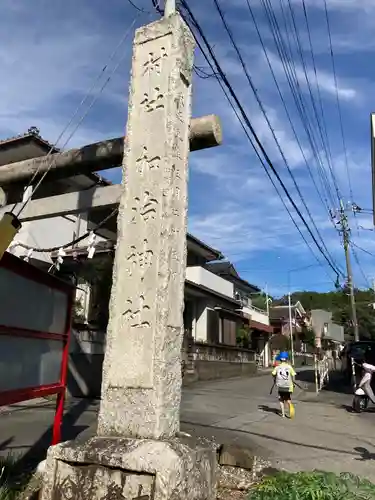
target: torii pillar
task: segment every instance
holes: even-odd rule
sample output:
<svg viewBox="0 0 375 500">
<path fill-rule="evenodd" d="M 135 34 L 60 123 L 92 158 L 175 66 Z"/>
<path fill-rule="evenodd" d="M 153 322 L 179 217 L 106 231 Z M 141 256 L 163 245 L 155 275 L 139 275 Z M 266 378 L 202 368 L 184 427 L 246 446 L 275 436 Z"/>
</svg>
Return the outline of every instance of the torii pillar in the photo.
<svg viewBox="0 0 375 500">
<path fill-rule="evenodd" d="M 50 448 L 47 460 L 45 482 L 42 500 L 140 499 L 145 500 L 213 500 L 215 496 L 216 452 L 210 443 L 179 437 L 181 386 L 181 347 L 183 336 L 183 317 L 187 219 L 187 196 L 189 133 L 194 42 L 191 32 L 176 12 L 167 17 L 137 30 L 134 45 L 126 141 L 124 150 L 123 185 L 118 221 L 118 236 L 103 375 L 102 394 L 97 436 L 85 442 L 69 442 Z"/>
</svg>

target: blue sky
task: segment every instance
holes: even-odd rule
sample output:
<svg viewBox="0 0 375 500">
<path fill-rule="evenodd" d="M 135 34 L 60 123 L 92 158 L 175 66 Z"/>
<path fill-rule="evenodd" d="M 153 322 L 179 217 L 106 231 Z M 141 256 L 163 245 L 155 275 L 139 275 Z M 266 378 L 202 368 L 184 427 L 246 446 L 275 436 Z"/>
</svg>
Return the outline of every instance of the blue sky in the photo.
<svg viewBox="0 0 375 500">
<path fill-rule="evenodd" d="M 3 0 L 0 21 L 0 139 L 23 133 L 33 124 L 39 128 L 42 136 L 51 142 L 55 141 L 124 34 L 133 23 L 129 36 L 116 55 L 99 87 L 120 59 L 122 63 L 66 147 L 72 147 L 123 134 L 125 129 L 133 28 L 156 19 L 150 0 L 133 0 L 137 5 L 151 13 L 139 13 L 126 1 L 74 0 Z M 192 233 L 222 251 L 235 265 L 244 278 L 277 294 L 286 293 L 289 274 L 292 289 L 330 290 L 335 276 L 326 265 L 318 265 L 293 225 L 274 189 L 261 167 L 215 78 L 194 80 L 193 116 L 215 113 L 222 118 L 225 143 L 219 148 L 193 153 L 190 157 L 189 206 L 189 228 Z M 375 108 L 372 101 L 375 66 L 371 63 L 374 56 L 375 1 L 370 0 L 327 0 L 331 25 L 338 86 L 354 201 L 363 208 L 371 208 L 371 187 L 369 115 Z M 282 149 L 315 222 L 334 260 L 343 268 L 344 258 L 339 238 L 309 176 L 306 164 L 295 138 L 270 72 L 245 0 L 220 1 L 226 16 Z M 209 39 L 229 80 L 235 89 L 270 157 L 301 211 L 308 217 L 260 109 L 248 84 L 232 46 L 211 0 L 190 0 L 189 4 Z M 320 89 L 325 115 L 334 171 L 344 200 L 351 200 L 336 103 L 336 93 L 331 63 L 323 0 L 305 0 L 309 18 Z M 306 158 L 319 185 L 316 163 L 300 121 L 260 1 L 252 0 L 254 11 L 266 49 Z M 361 247 L 375 254 L 374 234 L 370 215 L 360 215 L 351 221 L 353 241 Z M 308 73 L 316 96 L 315 80 L 301 0 L 290 0 L 296 17 Z M 375 277 L 375 259 L 357 249 L 357 254 L 367 281 Z M 302 94 L 308 102 L 309 96 L 301 62 L 294 50 L 294 60 Z M 362 287 L 367 284 L 357 264 L 353 258 L 355 284 Z M 281 0 L 273 0 L 272 4 L 277 18 L 282 25 Z M 107 173 L 115 183 L 121 181 L 120 169 Z M 207 66 L 197 49 L 196 65 Z M 307 240 L 311 241 L 300 221 L 296 219 Z M 64 144 L 69 132 L 58 145 Z M 317 256 L 319 251 L 310 243 Z M 357 229 L 357 224 L 367 229 Z"/>
</svg>

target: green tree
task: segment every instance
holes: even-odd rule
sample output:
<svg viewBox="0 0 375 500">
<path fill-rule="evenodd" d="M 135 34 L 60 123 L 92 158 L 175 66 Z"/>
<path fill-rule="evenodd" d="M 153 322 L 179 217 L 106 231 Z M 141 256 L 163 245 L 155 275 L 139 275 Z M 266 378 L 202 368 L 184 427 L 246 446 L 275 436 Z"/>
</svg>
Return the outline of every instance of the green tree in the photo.
<svg viewBox="0 0 375 500">
<path fill-rule="evenodd" d="M 344 326 L 345 334 L 350 337 L 354 338 L 352 322 L 351 321 L 351 313 L 350 300 L 347 289 L 342 289 L 323 293 L 312 291 L 298 291 L 293 293 L 291 297 L 292 303 L 300 301 L 303 306 L 306 310 L 317 309 L 323 309 L 333 312 L 333 320 L 339 324 Z M 365 339 L 371 339 L 375 340 L 375 311 L 373 307 L 375 300 L 374 290 L 370 289 L 364 290 L 355 289 L 355 295 L 360 338 Z M 288 297 L 284 296 L 273 303 L 286 305 L 288 302 Z"/>
</svg>

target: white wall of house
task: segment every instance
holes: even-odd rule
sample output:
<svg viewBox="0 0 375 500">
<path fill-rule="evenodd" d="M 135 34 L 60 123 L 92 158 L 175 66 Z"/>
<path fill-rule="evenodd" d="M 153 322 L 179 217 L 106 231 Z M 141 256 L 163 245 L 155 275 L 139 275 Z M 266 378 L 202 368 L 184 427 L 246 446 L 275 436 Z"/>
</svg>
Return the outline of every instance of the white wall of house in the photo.
<svg viewBox="0 0 375 500">
<path fill-rule="evenodd" d="M 194 337 L 196 341 L 205 342 L 207 341 L 207 304 L 203 301 L 197 301 L 195 309 L 196 314 L 195 319 L 195 328 Z"/>
<path fill-rule="evenodd" d="M 74 238 L 77 225 L 77 216 L 71 216 L 61 217 L 57 217 L 37 220 L 23 223 L 22 229 L 14 240 L 36 248 L 48 248 L 66 244 Z M 82 220 L 80 224 L 80 230 L 79 235 L 84 234 L 87 230 L 87 221 Z M 49 255 L 41 253 L 36 256 L 39 260 L 50 262 Z M 16 247 L 14 253 L 19 256 L 25 255 L 25 250 L 21 247 Z"/>
<path fill-rule="evenodd" d="M 266 312 L 252 306 L 248 307 L 247 305 L 247 307 L 243 307 L 243 312 L 246 314 L 250 315 L 251 319 L 265 325 L 269 325 L 270 324 L 269 319 L 269 317 Z"/>
<path fill-rule="evenodd" d="M 186 268 L 186 279 L 192 282 L 210 289 L 225 296 L 232 298 L 234 297 L 234 288 L 232 283 L 199 266 L 194 266 Z"/>
</svg>

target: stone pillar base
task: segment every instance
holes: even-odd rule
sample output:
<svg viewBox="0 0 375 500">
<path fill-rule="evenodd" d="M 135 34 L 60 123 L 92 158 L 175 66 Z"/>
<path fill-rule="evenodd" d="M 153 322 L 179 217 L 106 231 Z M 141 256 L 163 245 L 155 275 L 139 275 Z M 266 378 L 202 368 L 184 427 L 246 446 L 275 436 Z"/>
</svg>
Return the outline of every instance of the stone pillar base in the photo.
<svg viewBox="0 0 375 500">
<path fill-rule="evenodd" d="M 85 441 L 71 441 L 51 447 L 48 452 L 42 496 L 42 500 L 186 500 L 216 500 L 216 466 L 217 462 L 216 451 L 211 443 L 206 440 L 187 438 L 177 438 L 167 441 L 95 437 Z"/>
</svg>

